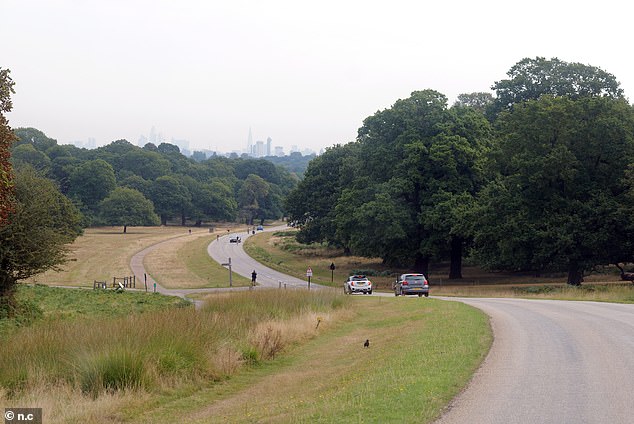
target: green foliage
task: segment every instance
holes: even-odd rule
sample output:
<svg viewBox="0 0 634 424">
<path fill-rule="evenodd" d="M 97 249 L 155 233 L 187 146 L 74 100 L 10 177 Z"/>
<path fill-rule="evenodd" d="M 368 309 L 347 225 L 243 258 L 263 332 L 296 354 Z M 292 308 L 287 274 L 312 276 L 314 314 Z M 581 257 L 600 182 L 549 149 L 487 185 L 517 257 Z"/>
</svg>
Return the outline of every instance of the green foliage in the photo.
<svg viewBox="0 0 634 424">
<path fill-rule="evenodd" d="M 79 200 L 84 207 L 91 212 L 95 212 L 98 205 L 116 186 L 116 181 L 114 169 L 109 163 L 101 159 L 95 159 L 97 160 L 87 161 L 76 167 L 70 176 L 70 186 L 69 195 Z"/>
<path fill-rule="evenodd" d="M 304 178 L 286 198 L 286 208 L 288 212 L 289 221 L 300 226 L 301 230 L 297 236 L 298 240 L 303 243 L 320 242 L 327 242 L 334 245 L 341 245 L 342 243 L 336 235 L 336 216 L 334 208 L 344 188 L 348 186 L 354 175 L 356 152 L 359 146 L 354 143 L 329 148 L 321 155 L 310 162 Z"/>
<path fill-rule="evenodd" d="M 158 225 L 160 221 L 158 217 L 154 212 L 154 208 L 152 202 L 144 197 L 142 193 L 134 189 L 120 187 L 113 190 L 100 204 L 98 209 L 99 213 L 100 222 L 106 225 L 141 226 L 151 226 Z"/>
<path fill-rule="evenodd" d="M 43 311 L 34 300 L 28 299 L 19 299 L 13 300 L 6 297 L 0 297 L 0 334 L 8 331 L 13 328 L 31 325 L 34 322 L 41 319 L 44 315 Z"/>
<path fill-rule="evenodd" d="M 548 60 L 543 57 L 536 57 L 535 59 L 525 58 L 514 65 L 507 73 L 510 79 L 496 82 L 492 88 L 496 91 L 497 97 L 490 111 L 497 113 L 514 105 L 530 100 L 535 100 L 544 95 L 549 95 L 555 97 L 564 96 L 574 99 L 585 97 L 608 97 L 614 99 L 623 98 L 623 92 L 615 76 L 599 68 L 579 63 L 570 63 L 554 58 Z"/>
<path fill-rule="evenodd" d="M 30 166 L 39 172 L 44 175 L 48 172 L 51 167 L 51 161 L 45 153 L 36 149 L 32 144 L 19 144 L 14 147 L 11 153 L 12 157 L 12 161 L 15 167 Z"/>
<path fill-rule="evenodd" d="M 81 232 L 80 222 L 81 216 L 78 211 L 68 199 L 60 193 L 52 181 L 38 176 L 32 169 L 27 168 L 16 173 L 16 205 L 7 225 L 0 227 L 0 284 L 0 296 L 10 296 L 16 282 L 64 263 L 66 259 L 67 244 L 74 240 Z"/>
<path fill-rule="evenodd" d="M 492 268 L 513 270 L 568 271 L 570 284 L 579 284 L 584 271 L 600 264 L 631 261 L 634 238 L 630 217 L 633 199 L 625 197 L 628 165 L 634 160 L 634 111 L 624 100 L 601 97 L 586 97 L 575 100 L 564 97 L 544 97 L 515 106 L 512 112 L 502 115 L 498 121 L 499 141 L 492 164 L 500 175 L 482 192 L 476 225 L 477 259 Z"/>
<path fill-rule="evenodd" d="M 191 195 L 185 186 L 174 176 L 161 176 L 153 182 L 150 195 L 155 207 L 156 212 L 161 218 L 161 224 L 166 225 L 169 218 L 179 216 L 183 210 L 189 206 L 191 201 Z"/>
<path fill-rule="evenodd" d="M 116 186 L 136 189 L 153 202 L 154 209 L 161 215 L 162 224 L 167 224 L 168 220 L 179 218 L 183 225 L 190 219 L 198 226 L 204 221 L 234 221 L 238 216 L 238 198 L 241 188 L 249 174 L 258 175 L 269 186 L 267 195 L 258 200 L 257 216 L 260 220 L 280 218 L 284 213 L 284 197 L 297 184 L 297 178 L 281 166 L 265 160 L 248 158 L 232 159 L 216 156 L 202 162 L 197 162 L 182 155 L 178 147 L 164 142 L 158 147 L 149 143 L 141 149 L 125 140 L 117 140 L 105 146 L 92 150 L 82 149 L 67 145 L 59 146 L 56 141 L 35 128 L 20 128 L 14 131 L 19 138 L 15 148 L 14 162 L 20 165 L 29 165 L 47 173 L 48 177 L 56 182 L 63 193 L 73 199 L 84 215 L 83 225 L 98 225 L 103 222 L 99 216 L 98 205 Z M 14 136 L 6 126 L 7 133 L 12 141 Z M 4 154 L 8 161 L 9 151 Z"/>
<path fill-rule="evenodd" d="M 38 129 L 29 127 L 30 128 L 17 128 L 14 132 L 17 138 L 15 145 L 16 147 L 24 144 L 28 144 L 34 147 L 39 152 L 47 153 L 57 145 L 57 141 L 49 137 Z M 49 156 L 51 160 L 54 158 Z"/>
<path fill-rule="evenodd" d="M 491 128 L 483 114 L 473 107 L 461 105 L 448 109 L 446 96 L 432 90 L 413 92 L 410 98 L 396 101 L 392 107 L 365 119 L 356 143 L 333 148 L 311 162 L 304 179 L 287 198 L 290 219 L 302 228 L 297 239 L 303 242 L 325 241 L 334 246 L 341 246 L 352 254 L 382 258 L 387 265 L 410 267 L 422 272 L 427 272 L 429 258 L 461 257 L 463 244 L 469 239 L 471 230 L 462 217 L 473 208 L 475 195 L 484 182 L 483 158 L 490 142 Z"/>
<path fill-rule="evenodd" d="M 0 68 L 0 227 L 4 225 L 10 212 L 12 211 L 14 202 L 13 195 L 13 185 L 12 166 L 10 160 L 10 149 L 16 138 L 8 124 L 5 113 L 10 112 L 12 108 L 11 96 L 14 92 L 13 87 L 14 83 L 9 75 L 9 70 Z"/>
</svg>

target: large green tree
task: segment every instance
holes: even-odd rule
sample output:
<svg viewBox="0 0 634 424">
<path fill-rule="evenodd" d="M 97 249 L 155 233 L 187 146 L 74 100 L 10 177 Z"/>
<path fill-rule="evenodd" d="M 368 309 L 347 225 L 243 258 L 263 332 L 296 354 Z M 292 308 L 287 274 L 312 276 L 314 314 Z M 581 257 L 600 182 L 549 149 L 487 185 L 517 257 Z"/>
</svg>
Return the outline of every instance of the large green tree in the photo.
<svg viewBox="0 0 634 424">
<path fill-rule="evenodd" d="M 78 166 L 70 176 L 70 186 L 69 195 L 77 199 L 90 211 L 95 211 L 100 201 L 104 199 L 116 186 L 116 180 L 113 168 L 109 163 L 101 159 L 87 161 Z"/>
<path fill-rule="evenodd" d="M 510 78 L 497 81 L 492 87 L 496 94 L 496 98 L 491 111 L 497 113 L 525 101 L 538 99 L 541 95 L 564 96 L 571 98 L 577 98 L 591 96 L 608 97 L 616 99 L 623 98 L 623 91 L 615 76 L 597 67 L 576 63 L 565 62 L 557 58 L 547 59 L 543 57 L 536 57 L 535 59 L 525 58 L 514 65 L 507 73 Z"/>
<path fill-rule="evenodd" d="M 542 96 L 538 99 L 514 105 L 513 112 L 501 115 L 497 124 L 500 139 L 491 164 L 500 173 L 482 193 L 476 233 L 477 256 L 484 265 L 498 269 L 543 271 L 567 271 L 569 284 L 580 285 L 584 273 L 594 266 L 631 258 L 634 239 L 631 222 L 632 198 L 628 196 L 627 169 L 634 160 L 634 111 L 625 100 L 608 97 L 586 97 L 578 98 Z"/>
<path fill-rule="evenodd" d="M 237 197 L 238 205 L 243 216 L 248 224 L 253 224 L 255 218 L 259 218 L 263 221 L 265 218 L 263 207 L 266 197 L 270 195 L 271 185 L 259 176 L 254 174 L 249 174 L 241 185 Z"/>
<path fill-rule="evenodd" d="M 81 218 L 79 211 L 57 188 L 51 180 L 39 176 L 30 168 L 25 168 L 16 172 L 15 185 L 15 207 L 9 216 L 8 223 L 0 228 L 0 302 L 6 305 L 11 304 L 15 286 L 19 280 L 27 278 L 49 269 L 54 269 L 65 262 L 68 251 L 67 245 L 75 239 L 81 232 L 80 222 Z"/>
<path fill-rule="evenodd" d="M 190 207 L 191 201 L 191 194 L 185 185 L 177 178 L 171 175 L 166 175 L 158 178 L 153 182 L 150 191 L 150 197 L 154 204 L 155 209 L 161 220 L 161 225 L 167 225 L 168 220 L 175 217 L 181 217 L 184 210 Z"/>
<path fill-rule="evenodd" d="M 5 113 L 10 112 L 12 108 L 11 94 L 14 93 L 13 86 L 14 84 L 9 74 L 9 70 L 0 68 L 0 228 L 6 223 L 8 215 L 12 209 L 14 203 L 13 198 L 13 186 L 12 167 L 10 161 L 10 149 L 16 138 L 9 125 Z"/>
<path fill-rule="evenodd" d="M 328 148 L 323 154 L 313 159 L 308 165 L 304 177 L 286 199 L 286 208 L 288 212 L 289 221 L 299 226 L 300 230 L 297 236 L 298 240 L 305 243 L 318 242 L 326 242 L 335 246 L 346 247 L 342 241 L 337 238 L 336 231 L 337 226 L 335 207 L 345 187 L 350 184 L 355 174 L 355 168 L 352 164 L 356 162 L 358 143 L 349 143 Z"/>
<path fill-rule="evenodd" d="M 99 218 L 101 223 L 105 225 L 116 225 L 123 226 L 123 233 L 127 233 L 127 226 L 151 226 L 158 225 L 160 221 L 154 210 L 154 205 L 140 191 L 130 188 L 118 187 L 111 192 L 99 205 Z"/>
<path fill-rule="evenodd" d="M 490 127 L 483 114 L 473 107 L 460 105 L 448 110 L 446 97 L 432 89 L 413 93 L 410 98 L 397 101 L 392 107 L 367 118 L 359 132 L 357 162 L 352 171 L 355 179 L 344 187 L 335 207 L 337 238 L 353 252 L 367 256 L 380 256 L 387 264 L 407 267 L 428 275 L 430 260 L 450 258 L 452 263 L 450 278 L 461 278 L 461 260 L 464 246 L 470 238 L 470 229 L 461 218 L 474 204 L 474 197 L 482 184 L 481 169 L 482 156 L 490 137 Z"/>
</svg>

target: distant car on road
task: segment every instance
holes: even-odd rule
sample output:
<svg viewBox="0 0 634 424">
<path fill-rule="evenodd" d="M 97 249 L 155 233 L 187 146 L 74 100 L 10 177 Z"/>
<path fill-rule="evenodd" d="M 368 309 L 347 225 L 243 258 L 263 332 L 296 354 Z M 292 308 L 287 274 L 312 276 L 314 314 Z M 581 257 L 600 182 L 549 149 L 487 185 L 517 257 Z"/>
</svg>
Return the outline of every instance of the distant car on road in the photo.
<svg viewBox="0 0 634 424">
<path fill-rule="evenodd" d="M 370 280 L 364 275 L 351 275 L 344 283 L 344 294 L 350 294 L 358 292 L 365 294 L 372 294 L 372 284 Z"/>
<path fill-rule="evenodd" d="M 263 231 L 264 229 L 262 225 L 258 225 L 256 229 L 258 230 L 256 231 Z"/>
<path fill-rule="evenodd" d="M 230 244 L 231 243 L 240 243 L 241 241 L 240 237 L 238 236 L 236 236 L 229 239 Z"/>
<path fill-rule="evenodd" d="M 426 278 L 423 274 L 413 273 L 408 274 L 401 274 L 393 285 L 395 296 L 413 294 L 415 295 L 429 297 L 429 285 Z"/>
</svg>

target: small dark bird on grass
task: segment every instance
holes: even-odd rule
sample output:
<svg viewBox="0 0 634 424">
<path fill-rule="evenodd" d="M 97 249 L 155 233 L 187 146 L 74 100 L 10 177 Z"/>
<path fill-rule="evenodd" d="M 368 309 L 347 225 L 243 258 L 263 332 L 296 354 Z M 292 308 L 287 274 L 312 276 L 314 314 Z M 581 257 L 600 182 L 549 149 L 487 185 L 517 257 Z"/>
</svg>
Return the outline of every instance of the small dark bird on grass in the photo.
<svg viewBox="0 0 634 424">
<path fill-rule="evenodd" d="M 368 348 L 370 344 L 369 339 L 367 339 L 364 343 L 364 345 L 363 343 L 364 348 Z"/>
</svg>

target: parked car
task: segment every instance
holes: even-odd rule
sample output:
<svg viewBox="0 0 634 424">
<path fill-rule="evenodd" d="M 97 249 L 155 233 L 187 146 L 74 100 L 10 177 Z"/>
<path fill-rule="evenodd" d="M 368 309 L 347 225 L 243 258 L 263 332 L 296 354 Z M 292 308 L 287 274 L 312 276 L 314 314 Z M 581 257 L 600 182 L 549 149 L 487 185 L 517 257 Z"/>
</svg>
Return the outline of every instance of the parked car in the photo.
<svg viewBox="0 0 634 424">
<path fill-rule="evenodd" d="M 350 294 L 359 292 L 365 294 L 372 294 L 372 284 L 370 280 L 364 275 L 351 275 L 344 283 L 344 294 Z"/>
<path fill-rule="evenodd" d="M 241 241 L 240 237 L 238 236 L 236 236 L 229 239 L 230 244 L 231 243 L 240 243 Z"/>
<path fill-rule="evenodd" d="M 393 285 L 395 296 L 413 294 L 420 296 L 429 297 L 429 284 L 426 278 L 423 274 L 412 273 L 408 274 L 401 274 Z"/>
</svg>

